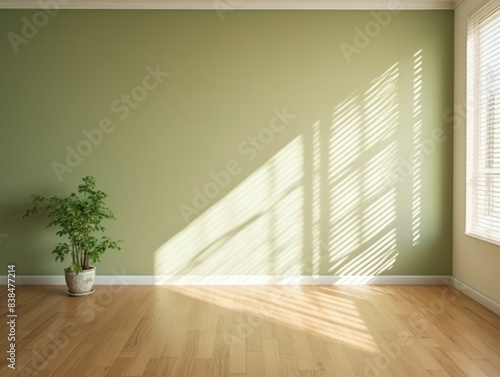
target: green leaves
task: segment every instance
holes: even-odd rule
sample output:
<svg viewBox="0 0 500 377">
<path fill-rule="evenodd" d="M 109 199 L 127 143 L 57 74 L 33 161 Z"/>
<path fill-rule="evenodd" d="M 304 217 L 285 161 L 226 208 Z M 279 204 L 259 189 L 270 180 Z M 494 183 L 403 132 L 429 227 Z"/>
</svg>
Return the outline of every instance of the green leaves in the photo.
<svg viewBox="0 0 500 377">
<path fill-rule="evenodd" d="M 83 271 L 82 267 L 79 264 L 73 263 L 72 262 L 68 269 L 73 272 L 77 274 Z"/>
<path fill-rule="evenodd" d="M 69 243 L 59 243 L 52 253 L 57 261 L 63 262 L 66 256 L 70 254 L 73 262 L 69 268 L 77 273 L 89 267 L 89 259 L 94 263 L 100 262 L 102 255 L 106 250 L 120 250 L 119 241 L 115 241 L 105 236 L 98 238 L 98 233 L 105 233 L 105 227 L 100 223 L 104 220 L 116 220 L 115 214 L 104 204 L 108 194 L 96 189 L 96 181 L 92 176 L 83 177 L 83 183 L 78 186 L 78 193 L 72 193 L 66 197 L 53 196 L 48 198 L 32 194 L 30 201 L 26 204 L 30 205 L 23 218 L 27 218 L 37 213 L 41 210 L 45 210 L 51 220 L 46 227 L 58 227 L 57 236 L 68 238 Z"/>
<path fill-rule="evenodd" d="M 56 248 L 51 253 L 56 255 L 55 259 L 60 261 L 63 262 L 65 257 L 70 251 L 70 245 L 66 243 L 61 243 L 56 246 Z"/>
</svg>

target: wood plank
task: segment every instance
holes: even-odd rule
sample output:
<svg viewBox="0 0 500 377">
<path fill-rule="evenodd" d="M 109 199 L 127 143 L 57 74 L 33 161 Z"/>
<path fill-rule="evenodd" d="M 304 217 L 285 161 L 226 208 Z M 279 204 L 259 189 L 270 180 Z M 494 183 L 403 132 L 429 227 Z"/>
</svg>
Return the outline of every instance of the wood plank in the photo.
<svg viewBox="0 0 500 377">
<path fill-rule="evenodd" d="M 198 358 L 194 361 L 192 377 L 215 377 L 215 370 L 214 359 L 208 358 Z"/>
<path fill-rule="evenodd" d="M 262 352 L 262 335 L 261 331 L 262 323 L 262 319 L 259 315 L 249 314 L 247 317 L 247 321 L 249 325 L 247 332 L 246 346 L 247 352 Z"/>
<path fill-rule="evenodd" d="M 293 377 L 301 377 L 295 357 L 293 354 L 280 354 L 281 366 L 282 376 Z"/>
<path fill-rule="evenodd" d="M 48 374 L 48 370 L 44 370 L 45 376 L 58 377 L 69 376 L 73 375 L 72 371 L 76 370 L 77 365 L 81 363 L 86 357 L 86 356 L 91 349 L 93 345 L 86 343 L 80 343 L 72 350 L 70 355 L 66 356 L 66 359 L 50 374 Z"/>
<path fill-rule="evenodd" d="M 174 371 L 174 375 L 180 377 L 191 377 L 193 370 L 195 357 L 199 341 L 200 334 L 199 330 L 194 330 L 186 329 L 184 335 L 180 352 Z"/>
<path fill-rule="evenodd" d="M 214 352 L 213 359 L 214 357 L 215 375 L 218 377 L 229 377 L 229 368 L 230 346 L 215 346 Z"/>
<path fill-rule="evenodd" d="M 316 365 L 316 370 L 318 373 L 318 377 L 323 377 L 334 376 L 336 372 L 330 356 L 328 352 L 327 345 L 324 341 L 323 337 L 314 336 L 309 333 L 307 336 L 312 355 Z"/>
<path fill-rule="evenodd" d="M 282 377 L 281 366 L 277 342 L 275 339 L 263 339 L 263 351 L 264 369 L 264 373 L 263 377 Z"/>
<path fill-rule="evenodd" d="M 262 352 L 248 352 L 247 355 L 247 377 L 263 377 L 264 375 L 264 361 Z"/>
<path fill-rule="evenodd" d="M 144 371 L 143 377 L 154 377 L 158 376 L 167 377 L 173 376 L 173 373 L 177 359 L 173 358 L 166 357 L 168 358 L 156 359 L 150 359 Z"/>
<path fill-rule="evenodd" d="M 450 358 L 467 374 L 471 376 L 478 377 L 487 377 L 487 375 L 470 359 L 464 353 L 460 352 L 454 352 L 448 351 L 447 353 Z"/>
<path fill-rule="evenodd" d="M 133 360 L 129 358 L 117 358 L 110 367 L 105 375 L 105 377 L 120 377 L 127 376 L 127 371 L 132 363 Z"/>
<path fill-rule="evenodd" d="M 218 323 L 217 328 L 215 334 L 215 339 L 214 344 L 218 346 L 229 346 L 231 343 L 231 332 L 232 314 L 220 314 Z"/>
<path fill-rule="evenodd" d="M 341 376 L 346 376 L 350 377 L 355 375 L 351 364 L 346 354 L 343 346 L 339 344 L 335 343 L 336 344 L 327 344 L 327 349 L 334 366 L 336 373 L 336 375 Z"/>
<path fill-rule="evenodd" d="M 307 337 L 307 333 L 297 330 L 293 330 L 291 333 L 291 339 L 295 352 L 297 359 L 298 366 L 300 370 L 316 370 L 316 366 L 312 352 Z"/>
<path fill-rule="evenodd" d="M 245 322 L 241 323 L 236 322 L 232 324 L 231 333 L 232 331 L 233 340 L 230 346 L 229 369 L 229 375 L 242 375 L 246 374 L 247 367 L 246 352 L 246 328 L 243 330 L 242 326 L 246 326 Z"/>
<path fill-rule="evenodd" d="M 135 376 L 141 376 L 143 375 L 148 364 L 157 342 L 158 342 L 158 338 L 157 334 L 150 334 L 146 336 L 146 337 L 136 356 L 134 359 L 129 371 L 130 375 Z"/>
</svg>

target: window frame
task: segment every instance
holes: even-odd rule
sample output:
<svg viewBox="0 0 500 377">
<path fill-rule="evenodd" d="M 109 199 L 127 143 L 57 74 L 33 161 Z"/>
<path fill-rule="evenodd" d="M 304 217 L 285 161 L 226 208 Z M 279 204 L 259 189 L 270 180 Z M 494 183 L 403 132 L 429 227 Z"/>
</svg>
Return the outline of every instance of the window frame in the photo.
<svg viewBox="0 0 500 377">
<path fill-rule="evenodd" d="M 500 37 L 500 0 L 491 0 L 470 15 L 468 19 L 467 32 L 467 63 L 466 74 L 467 90 L 466 99 L 467 103 L 466 136 L 466 180 L 465 235 L 496 245 L 500 247 L 500 162 L 500 137 L 500 114 L 500 101 L 495 101 L 500 95 L 500 77 L 493 80 L 493 98 L 489 99 L 490 92 L 483 85 L 491 83 L 483 77 L 488 75 L 481 63 L 484 55 L 489 53 L 494 55 L 496 46 L 500 47 L 500 42 L 488 47 L 492 50 L 485 51 L 485 46 L 481 46 L 482 33 L 487 32 L 489 27 L 493 27 L 492 35 Z M 500 76 L 500 51 L 494 60 L 492 71 Z M 493 118 L 490 126 L 488 120 L 490 108 L 492 108 Z M 480 189 L 486 189 L 487 194 L 479 194 Z M 499 166 L 489 165 L 492 161 L 496 162 Z M 487 217 L 487 212 L 492 212 L 491 216 Z"/>
</svg>

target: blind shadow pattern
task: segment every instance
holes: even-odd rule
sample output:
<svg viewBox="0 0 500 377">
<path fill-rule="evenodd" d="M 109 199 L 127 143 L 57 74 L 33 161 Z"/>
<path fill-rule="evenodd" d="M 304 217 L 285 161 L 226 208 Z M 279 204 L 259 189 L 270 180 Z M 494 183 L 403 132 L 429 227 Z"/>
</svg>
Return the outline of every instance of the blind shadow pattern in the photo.
<svg viewBox="0 0 500 377">
<path fill-rule="evenodd" d="M 394 63 L 362 89 L 356 90 L 332 108 L 330 120 L 317 120 L 216 203 L 158 249 L 155 255 L 155 271 L 157 276 L 176 275 L 329 275 L 342 276 L 340 283 L 363 283 L 380 274 L 390 274 L 401 252 L 414 252 L 422 240 L 422 208 L 423 162 L 422 141 L 424 137 L 425 119 L 423 115 L 424 59 L 423 50 L 418 50 L 408 61 Z"/>
</svg>

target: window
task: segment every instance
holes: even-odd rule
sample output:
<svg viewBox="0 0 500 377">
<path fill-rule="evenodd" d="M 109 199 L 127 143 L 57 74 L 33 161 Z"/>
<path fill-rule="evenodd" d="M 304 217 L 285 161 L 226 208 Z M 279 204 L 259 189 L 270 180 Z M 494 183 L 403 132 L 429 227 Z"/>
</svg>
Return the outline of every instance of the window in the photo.
<svg viewBox="0 0 500 377">
<path fill-rule="evenodd" d="M 492 0 L 470 16 L 468 28 L 467 55 L 467 171 L 466 234 L 483 239 L 490 242 L 500 244 L 500 0 Z"/>
</svg>

